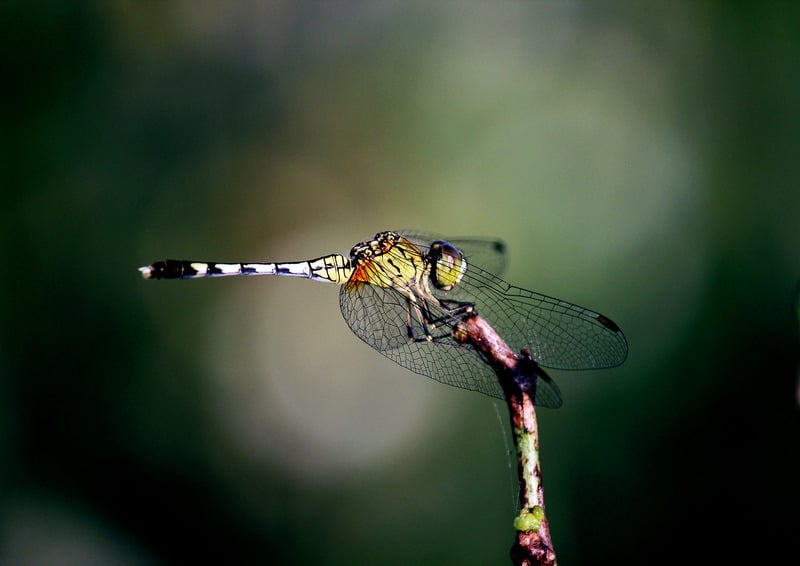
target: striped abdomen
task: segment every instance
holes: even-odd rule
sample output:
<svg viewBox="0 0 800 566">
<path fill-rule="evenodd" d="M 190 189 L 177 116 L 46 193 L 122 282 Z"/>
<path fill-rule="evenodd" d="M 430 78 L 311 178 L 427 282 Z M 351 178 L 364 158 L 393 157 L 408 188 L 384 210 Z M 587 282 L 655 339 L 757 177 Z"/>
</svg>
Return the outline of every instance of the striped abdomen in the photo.
<svg viewBox="0 0 800 566">
<path fill-rule="evenodd" d="M 338 254 L 333 254 L 313 260 L 288 263 L 230 263 L 204 262 L 184 260 L 172 260 L 160 261 L 139 269 L 145 279 L 187 279 L 209 277 L 258 275 L 275 275 L 300 277 L 337 283 L 341 284 L 348 280 L 353 271 L 350 260 Z"/>
</svg>

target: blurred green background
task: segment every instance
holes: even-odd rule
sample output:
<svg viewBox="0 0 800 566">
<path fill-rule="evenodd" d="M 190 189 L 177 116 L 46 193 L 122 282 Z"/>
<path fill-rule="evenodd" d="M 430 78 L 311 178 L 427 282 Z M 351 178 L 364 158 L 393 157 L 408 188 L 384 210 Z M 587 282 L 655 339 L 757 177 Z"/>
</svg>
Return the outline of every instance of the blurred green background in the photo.
<svg viewBox="0 0 800 566">
<path fill-rule="evenodd" d="M 0 560 L 3 564 L 112 564 L 194 563 L 201 559 L 284 564 L 507 564 L 516 494 L 505 408 L 488 398 L 442 385 L 397 367 L 352 336 L 338 311 L 337 287 L 297 280 L 255 278 L 145 283 L 135 268 L 166 257 L 227 261 L 298 260 L 347 250 L 379 230 L 410 227 L 457 236 L 497 236 L 510 245 L 508 281 L 601 311 L 616 320 L 630 340 L 630 358 L 620 369 L 585 373 L 552 372 L 566 398 L 563 409 L 539 411 L 545 493 L 560 564 L 649 563 L 659 557 L 718 560 L 796 551 L 800 461 L 795 286 L 800 274 L 800 194 L 796 161 L 800 144 L 800 12 L 794 5 L 763 3 L 490 3 L 140 2 L 5 2 L 2 11 L 2 298 L 0 310 Z"/>
</svg>

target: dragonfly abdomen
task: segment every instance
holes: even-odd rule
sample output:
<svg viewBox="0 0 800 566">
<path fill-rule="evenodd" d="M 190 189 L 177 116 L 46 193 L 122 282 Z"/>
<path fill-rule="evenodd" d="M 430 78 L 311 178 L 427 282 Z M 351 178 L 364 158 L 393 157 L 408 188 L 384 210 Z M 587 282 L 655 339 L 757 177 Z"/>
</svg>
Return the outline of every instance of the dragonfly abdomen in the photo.
<svg viewBox="0 0 800 566">
<path fill-rule="evenodd" d="M 145 279 L 186 279 L 208 277 L 267 274 L 277 274 L 276 264 L 221 263 L 213 262 L 204 262 L 184 260 L 164 260 L 139 269 Z"/>
<path fill-rule="evenodd" d="M 271 275 L 301 277 L 317 280 L 339 283 L 346 281 L 352 272 L 349 259 L 336 254 L 309 261 L 284 263 L 232 263 L 204 262 L 185 260 L 167 260 L 157 262 L 139 269 L 145 279 L 187 279 L 213 277 L 255 275 Z"/>
</svg>

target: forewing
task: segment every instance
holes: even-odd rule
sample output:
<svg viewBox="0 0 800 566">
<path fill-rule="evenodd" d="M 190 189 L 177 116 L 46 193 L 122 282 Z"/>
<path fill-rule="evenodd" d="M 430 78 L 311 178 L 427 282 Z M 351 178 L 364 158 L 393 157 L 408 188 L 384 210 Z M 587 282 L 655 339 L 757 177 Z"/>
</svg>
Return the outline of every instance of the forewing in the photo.
<svg viewBox="0 0 800 566">
<path fill-rule="evenodd" d="M 478 314 L 486 320 L 515 352 L 527 347 L 536 361 L 543 367 L 565 370 L 581 370 L 613 367 L 622 363 L 627 356 L 627 342 L 621 330 L 608 318 L 595 312 L 568 302 L 510 285 L 501 279 L 475 266 L 469 266 L 460 284 L 450 291 L 434 290 L 434 294 L 445 299 L 473 303 Z"/>
</svg>

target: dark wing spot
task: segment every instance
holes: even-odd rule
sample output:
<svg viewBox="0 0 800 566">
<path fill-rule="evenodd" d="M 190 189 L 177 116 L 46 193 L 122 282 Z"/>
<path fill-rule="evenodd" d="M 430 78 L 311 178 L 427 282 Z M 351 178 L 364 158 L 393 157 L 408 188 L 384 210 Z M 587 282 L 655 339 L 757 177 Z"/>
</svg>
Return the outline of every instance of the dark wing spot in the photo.
<svg viewBox="0 0 800 566">
<path fill-rule="evenodd" d="M 621 331 L 617 324 L 610 319 L 603 315 L 599 314 L 597 317 L 598 322 L 599 322 L 606 327 L 615 332 Z"/>
</svg>

